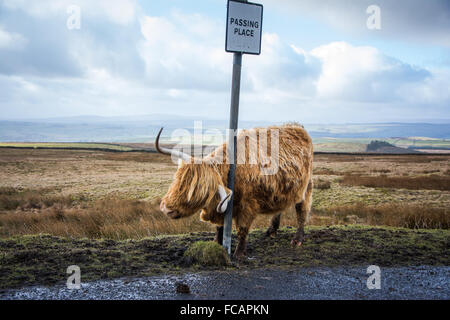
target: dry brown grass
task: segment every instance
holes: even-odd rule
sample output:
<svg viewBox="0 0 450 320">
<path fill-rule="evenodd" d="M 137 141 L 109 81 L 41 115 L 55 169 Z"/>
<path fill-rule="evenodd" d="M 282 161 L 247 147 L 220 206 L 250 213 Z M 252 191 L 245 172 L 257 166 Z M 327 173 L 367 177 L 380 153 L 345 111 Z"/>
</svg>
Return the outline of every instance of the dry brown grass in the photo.
<svg viewBox="0 0 450 320">
<path fill-rule="evenodd" d="M 434 174 L 438 173 L 436 174 L 440 173 L 440 170 L 438 169 L 433 169 L 429 170 L 424 170 L 423 173 L 426 174 L 433 174 L 434 172 Z"/>
<path fill-rule="evenodd" d="M 57 204 L 65 206 L 70 206 L 78 201 L 83 200 L 77 197 L 58 195 L 43 195 L 50 190 L 29 190 L 25 189 L 23 190 L 10 187 L 0 187 L 0 210 L 11 210 L 20 209 L 24 210 L 29 209 L 41 209 L 53 206 L 53 205 Z"/>
<path fill-rule="evenodd" d="M 213 229 L 211 225 L 199 221 L 198 215 L 186 219 L 172 220 L 159 211 L 159 198 L 152 202 L 129 200 L 108 199 L 95 201 L 89 208 L 73 207 L 67 207 L 60 203 L 36 212 L 31 210 L 9 212 L 0 214 L 0 237 L 6 237 L 18 235 L 46 233 L 57 236 L 118 239 L 138 239 L 149 236 L 155 236 L 163 234 L 179 234 L 200 231 L 209 231 Z"/>
<path fill-rule="evenodd" d="M 384 174 L 389 173 L 392 171 L 389 169 L 374 169 L 370 171 L 373 173 L 379 173 Z"/>
<path fill-rule="evenodd" d="M 343 173 L 339 172 L 337 172 L 329 168 L 315 168 L 313 171 L 313 175 L 343 175 Z"/>
<path fill-rule="evenodd" d="M 450 177 L 433 175 L 428 176 L 410 177 L 405 176 L 399 177 L 395 177 L 383 175 L 375 176 L 345 175 L 340 181 L 340 183 L 346 186 L 361 186 L 370 187 L 391 188 L 417 190 L 437 190 L 450 191 Z"/>
<path fill-rule="evenodd" d="M 415 229 L 450 229 L 450 213 L 448 209 L 444 208 L 438 208 L 422 205 L 394 204 L 386 204 L 374 206 L 370 206 L 362 203 L 358 203 L 353 205 L 345 205 L 332 207 L 322 210 L 313 210 L 308 221 L 308 225 L 325 226 L 337 225 L 358 224 L 384 226 L 399 227 Z M 297 226 L 297 221 L 295 209 L 291 209 L 282 214 L 281 226 Z M 252 226 L 255 228 L 267 228 L 270 222 L 271 216 L 264 216 L 262 215 L 257 217 Z"/>
<path fill-rule="evenodd" d="M 314 188 L 317 189 L 322 190 L 326 190 L 331 188 L 331 181 L 328 180 L 318 179 L 314 181 Z"/>
<path fill-rule="evenodd" d="M 325 175 L 342 175 L 356 173 L 369 174 L 367 173 L 380 174 L 384 173 L 391 176 L 400 176 L 407 172 L 410 175 L 422 175 L 426 171 L 427 173 L 440 172 L 444 173 L 449 170 L 450 162 L 450 156 L 422 155 L 418 156 L 410 155 L 383 155 L 365 156 L 343 155 L 324 155 L 320 154 L 314 156 L 314 174 Z"/>
<path fill-rule="evenodd" d="M 136 239 L 163 234 L 179 234 L 197 231 L 214 231 L 214 226 L 200 221 L 198 214 L 184 220 L 170 220 L 158 210 L 159 197 L 165 194 L 176 170 L 176 166 L 167 157 L 150 153 L 111 153 L 88 151 L 60 150 L 15 150 L 0 149 L 0 238 L 16 235 L 47 233 L 59 236 L 120 239 Z M 378 224 L 412 227 L 429 227 L 440 226 L 448 228 L 448 214 L 446 210 L 449 202 L 448 182 L 450 178 L 450 157 L 422 156 L 379 156 L 317 155 L 314 162 L 314 173 L 317 177 L 313 203 L 315 207 L 309 224 L 316 225 L 347 224 L 351 223 Z M 403 178 L 398 184 L 405 188 L 406 182 L 413 186 L 419 185 L 423 190 L 424 181 L 433 180 L 435 176 L 415 177 L 436 171 L 442 172 L 437 180 L 444 181 L 445 191 L 390 189 L 373 191 L 360 184 L 356 187 L 347 187 L 333 182 L 328 189 L 328 183 L 340 175 L 344 178 L 350 176 L 359 181 L 370 173 L 367 182 L 385 180 L 392 181 L 398 178 Z M 297 226 L 294 209 L 282 214 L 281 226 Z M 269 226 L 271 217 L 259 215 L 252 227 L 264 229 Z M 366 205 L 347 206 L 363 200 Z M 388 174 L 378 178 L 374 175 L 380 173 Z M 390 208 L 390 203 L 401 203 Z M 442 209 L 431 209 L 426 207 L 438 207 Z M 154 199 L 149 202 L 139 200 Z M 384 212 L 378 220 L 379 212 Z"/>
<path fill-rule="evenodd" d="M 95 158 L 100 160 L 121 161 L 127 161 L 140 162 L 147 163 L 145 162 L 154 163 L 160 163 L 171 164 L 171 158 L 164 155 L 152 153 L 138 152 L 124 152 L 122 153 L 105 153 L 95 156 Z"/>
<path fill-rule="evenodd" d="M 109 199 L 97 201 L 87 208 L 78 207 L 67 207 L 60 203 L 38 210 L 22 210 L 12 211 L 0 214 L 0 237 L 7 237 L 19 235 L 44 233 L 57 236 L 98 239 L 102 238 L 113 239 L 139 239 L 150 236 L 156 236 L 166 234 L 180 234 L 203 231 L 214 231 L 214 226 L 208 223 L 200 222 L 198 214 L 186 219 L 174 220 L 170 219 L 159 210 L 159 199 L 149 202 L 142 201 Z M 447 209 L 408 205 L 385 205 L 372 207 L 361 204 L 350 206 L 341 206 L 313 212 L 309 224 L 311 225 L 358 224 L 380 225 L 411 228 L 435 228 L 448 229 L 450 225 L 450 215 Z M 297 226 L 295 210 L 288 210 L 282 217 L 282 226 Z M 271 219 L 271 215 L 261 215 L 254 221 L 253 228 L 268 228 Z"/>
<path fill-rule="evenodd" d="M 359 223 L 371 225 L 379 225 L 417 229 L 450 229 L 450 211 L 446 208 L 437 208 L 426 206 L 402 204 L 387 204 L 375 206 L 369 206 L 359 203 L 354 205 L 334 207 L 316 212 L 312 215 L 311 224 L 326 225 L 338 224 Z"/>
<path fill-rule="evenodd" d="M 130 199 L 151 199 L 164 195 L 172 179 L 177 165 L 170 162 L 170 158 L 158 154 L 130 152 L 125 153 L 111 152 L 65 150 L 36 150 L 0 149 L 0 186 L 24 189 L 51 190 L 53 194 L 70 195 L 83 194 L 86 198 L 93 199 L 115 198 Z"/>
</svg>

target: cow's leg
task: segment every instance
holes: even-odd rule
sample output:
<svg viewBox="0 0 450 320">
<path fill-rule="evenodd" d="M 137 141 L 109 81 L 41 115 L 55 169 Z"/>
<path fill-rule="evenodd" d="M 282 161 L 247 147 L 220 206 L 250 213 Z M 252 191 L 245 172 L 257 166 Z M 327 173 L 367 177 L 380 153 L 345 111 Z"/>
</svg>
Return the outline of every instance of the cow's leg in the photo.
<svg viewBox="0 0 450 320">
<path fill-rule="evenodd" d="M 310 181 L 306 192 L 304 200 L 299 203 L 295 204 L 296 213 L 297 217 L 298 227 L 297 231 L 292 241 L 291 240 L 291 245 L 297 246 L 301 246 L 304 241 L 305 236 L 304 235 L 304 227 L 311 209 L 312 201 L 312 193 L 313 185 L 312 181 Z"/>
<path fill-rule="evenodd" d="M 271 220 L 271 224 L 267 230 L 266 232 L 266 236 L 271 236 L 269 237 L 274 238 L 280 225 L 281 213 L 274 215 Z"/>
<path fill-rule="evenodd" d="M 246 254 L 246 243 L 249 230 L 249 228 L 248 227 L 238 226 L 237 229 L 237 245 L 234 254 L 234 258 L 239 259 L 243 258 Z"/>
<path fill-rule="evenodd" d="M 217 226 L 216 228 L 216 232 L 215 236 L 214 241 L 221 245 L 223 244 L 223 231 L 224 227 L 222 226 Z"/>
<path fill-rule="evenodd" d="M 237 243 L 236 248 L 234 254 L 234 258 L 239 259 L 243 258 L 246 254 L 246 246 L 247 238 L 251 225 L 255 218 L 256 214 L 251 212 L 247 212 L 237 211 L 235 218 L 235 223 L 237 231 Z"/>
</svg>

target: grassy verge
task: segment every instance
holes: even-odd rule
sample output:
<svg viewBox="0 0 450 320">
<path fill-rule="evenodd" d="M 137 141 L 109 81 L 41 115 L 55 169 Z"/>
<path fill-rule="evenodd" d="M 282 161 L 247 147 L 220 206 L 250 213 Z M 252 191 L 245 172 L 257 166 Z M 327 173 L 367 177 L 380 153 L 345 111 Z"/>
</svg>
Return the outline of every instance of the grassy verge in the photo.
<svg viewBox="0 0 450 320">
<path fill-rule="evenodd" d="M 341 266 L 362 265 L 397 266 L 420 265 L 450 265 L 450 257 L 447 250 L 450 245 L 450 230 L 416 230 L 354 226 L 336 226 L 334 227 L 307 227 L 307 240 L 301 248 L 291 248 L 289 243 L 295 231 L 293 228 L 283 228 L 275 239 L 266 238 L 262 230 L 255 230 L 249 235 L 248 254 L 252 259 L 239 264 L 220 268 L 186 263 L 184 253 L 193 242 L 210 240 L 214 237 L 212 232 L 191 233 L 187 235 L 154 237 L 137 240 L 100 240 L 61 238 L 47 235 L 21 236 L 0 240 L 0 289 L 40 284 L 47 285 L 66 282 L 67 277 L 66 270 L 69 265 L 78 265 L 81 269 L 82 282 L 100 279 L 110 279 L 125 276 L 147 276 L 159 274 L 202 271 L 203 270 L 227 270 L 275 267 L 286 268 L 297 268 L 311 266 Z"/>
</svg>

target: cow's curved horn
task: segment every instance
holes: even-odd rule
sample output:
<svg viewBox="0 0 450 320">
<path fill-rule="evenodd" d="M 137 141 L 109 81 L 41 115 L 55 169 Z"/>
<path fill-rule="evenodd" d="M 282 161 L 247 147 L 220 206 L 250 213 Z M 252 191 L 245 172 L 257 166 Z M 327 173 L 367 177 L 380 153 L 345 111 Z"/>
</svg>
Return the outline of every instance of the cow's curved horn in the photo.
<svg viewBox="0 0 450 320">
<path fill-rule="evenodd" d="M 225 213 L 231 199 L 232 193 L 231 189 L 228 193 L 227 193 L 226 189 L 221 185 L 219 185 L 218 188 L 218 192 L 221 200 L 216 209 L 218 213 Z"/>
<path fill-rule="evenodd" d="M 190 161 L 191 160 L 191 156 L 189 156 L 189 155 L 177 150 L 174 150 L 162 147 L 159 144 L 159 140 L 162 132 L 164 128 L 162 127 L 159 132 L 156 138 L 155 143 L 155 147 L 156 149 L 159 153 L 171 156 L 182 159 L 186 161 Z"/>
</svg>

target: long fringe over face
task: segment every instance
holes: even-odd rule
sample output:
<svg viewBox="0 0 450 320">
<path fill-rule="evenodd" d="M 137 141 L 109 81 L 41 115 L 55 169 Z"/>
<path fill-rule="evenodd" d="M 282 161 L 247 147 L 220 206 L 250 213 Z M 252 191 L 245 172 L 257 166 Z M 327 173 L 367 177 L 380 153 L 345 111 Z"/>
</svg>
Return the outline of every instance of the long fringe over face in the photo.
<svg viewBox="0 0 450 320">
<path fill-rule="evenodd" d="M 168 192 L 163 199 L 167 208 L 178 211 L 182 217 L 191 215 L 203 208 L 213 206 L 213 201 L 219 203 L 219 197 L 217 191 L 220 184 L 224 185 L 214 165 L 203 162 L 199 164 L 193 163 L 182 163 L 175 176 L 175 179 L 170 187 Z"/>
</svg>

